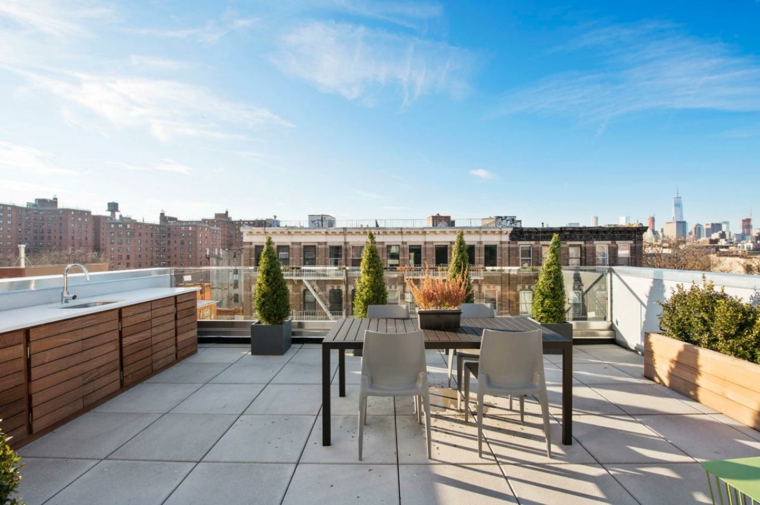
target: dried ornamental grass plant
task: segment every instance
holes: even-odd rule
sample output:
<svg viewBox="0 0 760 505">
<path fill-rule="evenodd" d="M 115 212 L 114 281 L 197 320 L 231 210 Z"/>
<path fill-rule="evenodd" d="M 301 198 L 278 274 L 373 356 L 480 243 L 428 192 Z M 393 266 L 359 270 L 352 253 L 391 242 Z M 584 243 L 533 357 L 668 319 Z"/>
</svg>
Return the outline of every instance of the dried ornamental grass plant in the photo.
<svg viewBox="0 0 760 505">
<path fill-rule="evenodd" d="M 454 278 L 434 277 L 427 273 L 418 285 L 408 278 L 406 284 L 413 296 L 416 303 L 421 310 L 454 310 L 459 308 L 461 304 L 465 302 L 468 293 L 467 284 L 467 273 Z"/>
</svg>

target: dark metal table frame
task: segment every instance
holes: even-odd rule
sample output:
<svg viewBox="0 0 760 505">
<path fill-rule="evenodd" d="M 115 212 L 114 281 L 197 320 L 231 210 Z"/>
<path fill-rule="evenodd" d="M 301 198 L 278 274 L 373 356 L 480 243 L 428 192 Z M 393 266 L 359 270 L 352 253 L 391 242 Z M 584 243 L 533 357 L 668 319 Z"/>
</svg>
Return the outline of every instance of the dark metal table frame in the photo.
<svg viewBox="0 0 760 505">
<path fill-rule="evenodd" d="M 542 326 L 525 316 L 517 317 L 462 319 L 460 328 L 454 331 L 425 330 L 425 349 L 448 349 L 479 348 L 483 329 L 518 332 L 539 329 L 543 332 L 543 349 L 559 349 L 562 353 L 562 444 L 572 445 L 572 341 Z M 389 333 L 404 333 L 418 330 L 416 319 L 370 319 L 348 318 L 336 322 L 322 341 L 322 390 L 323 446 L 331 446 L 331 350 L 338 349 L 339 396 L 345 397 L 345 350 L 350 349 L 362 349 L 365 330 Z"/>
</svg>

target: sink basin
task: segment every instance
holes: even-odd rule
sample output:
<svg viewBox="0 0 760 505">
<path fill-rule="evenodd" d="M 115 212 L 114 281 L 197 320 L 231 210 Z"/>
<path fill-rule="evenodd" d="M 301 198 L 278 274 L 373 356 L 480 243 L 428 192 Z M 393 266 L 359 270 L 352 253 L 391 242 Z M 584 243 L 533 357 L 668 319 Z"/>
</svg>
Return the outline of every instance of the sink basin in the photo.
<svg viewBox="0 0 760 505">
<path fill-rule="evenodd" d="M 112 300 L 110 301 L 98 301 L 85 303 L 75 304 L 67 304 L 56 306 L 50 308 L 65 309 L 78 309 L 98 307 L 111 304 L 119 302 L 123 300 Z"/>
</svg>

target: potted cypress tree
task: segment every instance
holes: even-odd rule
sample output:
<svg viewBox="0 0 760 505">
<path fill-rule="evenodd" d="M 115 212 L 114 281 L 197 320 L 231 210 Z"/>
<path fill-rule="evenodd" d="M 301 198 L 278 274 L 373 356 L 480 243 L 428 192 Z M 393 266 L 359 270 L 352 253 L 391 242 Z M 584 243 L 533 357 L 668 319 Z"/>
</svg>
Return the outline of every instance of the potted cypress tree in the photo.
<svg viewBox="0 0 760 505">
<path fill-rule="evenodd" d="M 561 242 L 558 234 L 554 234 L 550 244 L 547 258 L 542 266 L 534 292 L 532 311 L 533 318 L 543 326 L 571 340 L 573 333 L 572 324 L 566 321 L 565 314 L 566 295 L 562 270 L 560 260 Z"/>
<path fill-rule="evenodd" d="M 383 305 L 387 304 L 387 289 L 384 282 L 383 267 L 376 245 L 374 235 L 369 230 L 367 235 L 368 241 L 363 251 L 360 269 L 360 275 L 356 282 L 356 289 L 353 312 L 354 316 L 363 318 L 367 316 L 367 312 L 369 305 Z"/>
<path fill-rule="evenodd" d="M 292 323 L 290 317 L 290 311 L 289 292 L 271 238 L 267 237 L 264 249 L 261 255 L 258 274 L 255 286 L 254 305 L 258 320 L 251 325 L 251 355 L 282 355 L 291 347 Z"/>
<path fill-rule="evenodd" d="M 0 430 L 0 504 L 15 505 L 24 505 L 18 498 L 13 497 L 22 478 L 20 474 L 20 471 L 24 464 L 20 463 L 20 457 L 9 447 L 8 442 L 12 437 L 8 437 L 4 432 Z"/>
<path fill-rule="evenodd" d="M 449 265 L 448 276 L 448 280 L 457 280 L 464 277 L 466 285 L 466 297 L 463 303 L 474 303 L 474 293 L 472 288 L 472 284 L 469 271 L 469 256 L 467 252 L 467 246 L 464 239 L 464 234 L 462 230 L 458 230 L 452 252 L 451 260 Z"/>
</svg>

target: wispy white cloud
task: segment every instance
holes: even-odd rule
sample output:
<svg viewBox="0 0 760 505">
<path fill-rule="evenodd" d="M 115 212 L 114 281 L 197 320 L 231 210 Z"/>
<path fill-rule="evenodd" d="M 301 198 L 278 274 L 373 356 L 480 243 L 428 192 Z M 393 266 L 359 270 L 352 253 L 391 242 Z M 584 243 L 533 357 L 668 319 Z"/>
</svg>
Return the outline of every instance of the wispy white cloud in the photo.
<svg viewBox="0 0 760 505">
<path fill-rule="evenodd" d="M 498 178 L 497 175 L 484 169 L 474 169 L 469 171 L 469 174 L 478 178 L 486 180 L 490 179 L 494 179 Z"/>
<path fill-rule="evenodd" d="M 80 106 L 107 120 L 116 127 L 143 128 L 160 141 L 166 141 L 176 137 L 190 137 L 216 139 L 229 139 L 242 138 L 241 132 L 229 130 L 241 127 L 253 127 L 265 124 L 283 126 L 293 126 L 268 110 L 241 103 L 224 100 L 208 89 L 172 80 L 114 76 L 57 71 L 30 71 L 12 67 L 13 71 L 27 78 L 30 87 L 47 91 L 66 101 Z"/>
<path fill-rule="evenodd" d="M 169 159 L 165 159 L 160 162 L 153 165 L 154 170 L 164 171 L 184 175 L 189 175 L 192 170 L 191 168 L 187 166 L 173 160 Z"/>
<path fill-rule="evenodd" d="M 331 0 L 324 6 L 358 16 L 380 20 L 411 28 L 419 28 L 420 24 L 434 18 L 440 18 L 443 14 L 442 4 L 430 2 L 403 2 L 368 0 Z"/>
<path fill-rule="evenodd" d="M 383 195 L 366 191 L 365 190 L 357 189 L 356 188 L 352 191 L 363 198 L 378 200 L 384 199 L 387 198 Z"/>
<path fill-rule="evenodd" d="M 43 151 L 27 146 L 0 141 L 0 168 L 6 169 L 16 172 L 22 172 L 37 175 L 67 175 L 76 174 L 77 172 L 73 170 L 59 166 L 56 161 L 56 157 L 51 153 Z"/>
<path fill-rule="evenodd" d="M 106 18 L 113 15 L 113 10 L 102 2 L 95 0 L 70 0 L 66 1 L 54 0 L 1 0 L 0 5 L 0 18 L 5 18 L 24 28 L 56 36 L 86 35 L 88 32 L 84 25 L 85 21 L 97 18 Z"/>
<path fill-rule="evenodd" d="M 755 58 L 742 56 L 726 44 L 685 35 L 680 29 L 668 24 L 651 22 L 632 25 L 616 25 L 593 29 L 552 52 L 584 51 L 584 59 L 595 58 L 599 64 L 596 70 L 558 73 L 550 76 L 527 88 L 510 93 L 504 99 L 501 114 L 511 114 L 522 112 L 571 115 L 585 121 L 603 122 L 622 116 L 645 111 L 698 109 L 735 112 L 760 111 L 760 61 Z"/>
<path fill-rule="evenodd" d="M 154 68 L 162 70 L 176 70 L 190 67 L 191 65 L 187 63 L 170 59 L 158 57 L 142 55 L 131 55 L 129 60 L 131 65 L 137 67 L 143 67 Z"/>
<path fill-rule="evenodd" d="M 0 195 L 2 191 L 32 193 L 40 195 L 43 194 L 57 194 L 63 192 L 62 188 L 43 184 L 33 183 L 22 181 L 4 179 L 0 179 Z M 8 198 L 10 197 L 19 195 L 13 193 L 9 193 L 4 197 L 4 201 L 13 201 L 13 198 Z"/>
<path fill-rule="evenodd" d="M 367 99 L 389 85 L 401 92 L 403 103 L 407 104 L 428 93 L 445 92 L 458 97 L 468 90 L 468 81 L 474 65 L 474 55 L 465 49 L 434 41 L 367 28 L 361 25 L 315 22 L 290 31 L 282 38 L 280 51 L 273 57 L 273 61 L 283 72 L 306 80 L 323 92 L 340 94 L 350 100 Z"/>
<path fill-rule="evenodd" d="M 259 25 L 259 20 L 255 18 L 233 18 L 225 15 L 225 19 L 221 21 L 211 20 L 204 25 L 199 27 L 181 28 L 123 28 L 124 32 L 136 35 L 150 36 L 159 38 L 191 40 L 211 45 L 216 44 L 220 40 L 229 34 L 237 31 L 246 30 Z"/>
</svg>

